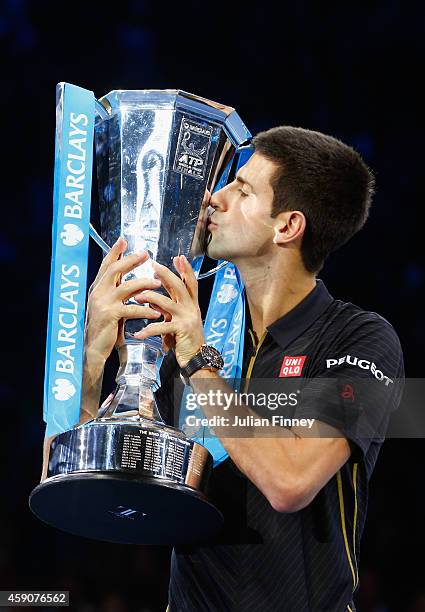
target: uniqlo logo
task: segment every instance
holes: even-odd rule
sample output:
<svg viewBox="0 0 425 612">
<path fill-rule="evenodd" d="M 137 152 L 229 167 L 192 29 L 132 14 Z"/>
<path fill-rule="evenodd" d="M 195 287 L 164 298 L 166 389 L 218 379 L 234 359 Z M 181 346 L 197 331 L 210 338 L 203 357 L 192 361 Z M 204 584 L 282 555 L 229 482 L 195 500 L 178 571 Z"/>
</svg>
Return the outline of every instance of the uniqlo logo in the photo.
<svg viewBox="0 0 425 612">
<path fill-rule="evenodd" d="M 292 377 L 301 376 L 305 360 L 307 356 L 284 356 L 282 364 L 279 375 L 279 377 Z"/>
</svg>

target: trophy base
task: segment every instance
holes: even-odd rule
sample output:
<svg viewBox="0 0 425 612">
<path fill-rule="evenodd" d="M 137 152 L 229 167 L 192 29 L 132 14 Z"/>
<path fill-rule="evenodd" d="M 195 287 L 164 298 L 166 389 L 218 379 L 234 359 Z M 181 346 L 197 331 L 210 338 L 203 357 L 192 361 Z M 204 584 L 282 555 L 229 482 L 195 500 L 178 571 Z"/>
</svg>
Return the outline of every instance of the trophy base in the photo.
<svg viewBox="0 0 425 612">
<path fill-rule="evenodd" d="M 108 473 L 73 473 L 49 477 L 37 486 L 31 494 L 29 502 L 31 510 L 43 521 L 54 527 L 83 537 L 116 543 L 131 544 L 156 544 L 163 545 L 186 544 L 206 541 L 219 531 L 223 523 L 222 514 L 198 491 L 190 491 L 187 487 L 165 482 L 161 479 L 150 477 L 132 477 Z"/>
<path fill-rule="evenodd" d="M 59 529 L 90 538 L 119 543 L 146 544 L 175 544 L 208 541 L 223 525 L 222 514 L 208 499 L 209 480 L 212 472 L 212 457 L 205 447 L 188 438 L 179 430 L 154 421 L 138 417 L 126 418 L 121 416 L 116 418 L 97 418 L 57 435 L 51 442 L 46 478 L 32 491 L 29 502 L 31 510 L 43 521 Z"/>
</svg>

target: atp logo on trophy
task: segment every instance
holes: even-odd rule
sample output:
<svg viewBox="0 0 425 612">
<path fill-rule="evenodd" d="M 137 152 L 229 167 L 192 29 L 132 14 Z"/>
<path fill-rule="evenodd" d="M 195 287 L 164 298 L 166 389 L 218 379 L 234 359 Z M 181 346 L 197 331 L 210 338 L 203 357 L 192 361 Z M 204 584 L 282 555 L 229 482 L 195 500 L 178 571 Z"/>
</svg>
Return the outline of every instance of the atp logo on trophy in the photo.
<svg viewBox="0 0 425 612">
<path fill-rule="evenodd" d="M 75 246 L 80 243 L 83 238 L 84 238 L 84 234 L 82 230 L 78 226 L 74 224 L 65 224 L 63 230 L 60 235 L 62 241 L 65 246 Z"/>
<path fill-rule="evenodd" d="M 205 169 L 211 142 L 212 130 L 211 126 L 206 126 L 183 117 L 181 123 L 179 137 L 173 169 L 180 173 L 193 176 L 195 178 L 203 180 L 205 176 Z"/>
</svg>

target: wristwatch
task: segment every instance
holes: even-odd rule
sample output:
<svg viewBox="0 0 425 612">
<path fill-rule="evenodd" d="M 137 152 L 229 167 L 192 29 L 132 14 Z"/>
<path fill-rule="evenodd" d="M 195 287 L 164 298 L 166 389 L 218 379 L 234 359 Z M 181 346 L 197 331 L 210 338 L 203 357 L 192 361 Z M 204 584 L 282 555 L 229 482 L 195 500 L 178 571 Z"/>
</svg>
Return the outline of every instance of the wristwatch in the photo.
<svg viewBox="0 0 425 612">
<path fill-rule="evenodd" d="M 189 361 L 186 366 L 180 369 L 180 375 L 183 381 L 187 385 L 189 385 L 189 379 L 192 374 L 198 370 L 203 368 L 219 370 L 223 368 L 224 364 L 223 358 L 217 349 L 212 346 L 205 344 L 203 344 L 200 348 L 199 352 L 194 355 Z"/>
</svg>

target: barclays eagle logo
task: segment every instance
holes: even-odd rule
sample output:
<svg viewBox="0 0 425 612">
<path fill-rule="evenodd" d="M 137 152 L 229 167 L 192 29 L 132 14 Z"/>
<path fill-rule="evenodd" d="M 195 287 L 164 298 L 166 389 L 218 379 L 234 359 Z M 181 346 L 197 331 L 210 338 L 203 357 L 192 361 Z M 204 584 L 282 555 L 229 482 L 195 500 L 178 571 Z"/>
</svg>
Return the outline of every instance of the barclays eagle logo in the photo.
<svg viewBox="0 0 425 612">
<path fill-rule="evenodd" d="M 218 303 L 225 304 L 230 302 L 238 296 L 238 292 L 233 285 L 225 283 L 221 285 L 219 292 L 217 294 Z"/>
<path fill-rule="evenodd" d="M 65 246 L 74 246 L 81 242 L 84 237 L 84 233 L 77 225 L 73 224 L 65 224 L 63 230 L 60 234 L 62 241 Z"/>
<path fill-rule="evenodd" d="M 73 397 L 76 392 L 76 389 L 72 382 L 66 379 L 59 378 L 55 380 L 55 385 L 52 389 L 55 399 L 61 401 L 65 401 Z"/>
</svg>

